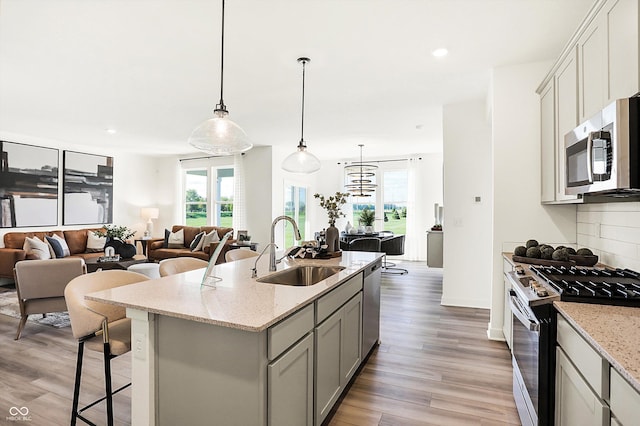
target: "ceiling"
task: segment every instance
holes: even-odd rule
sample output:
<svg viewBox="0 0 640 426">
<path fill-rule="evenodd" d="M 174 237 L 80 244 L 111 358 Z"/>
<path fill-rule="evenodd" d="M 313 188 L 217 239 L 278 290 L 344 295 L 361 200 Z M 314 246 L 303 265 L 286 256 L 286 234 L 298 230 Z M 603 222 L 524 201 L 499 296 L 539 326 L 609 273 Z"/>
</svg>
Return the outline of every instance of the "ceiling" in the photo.
<svg viewBox="0 0 640 426">
<path fill-rule="evenodd" d="M 300 138 L 302 68 L 295 59 L 303 55 L 311 58 L 306 75 L 305 138 L 310 150 L 323 160 L 358 156 L 358 143 L 364 143 L 365 158 L 442 151 L 442 105 L 486 96 L 492 67 L 555 59 L 595 0 L 226 0 L 224 98 L 232 119 L 244 129 L 255 145 L 289 146 L 293 152 Z M 0 132 L 92 146 L 108 146 L 128 151 L 158 154 L 185 154 L 194 151 L 185 143 L 193 128 L 211 116 L 220 92 L 220 0 L 0 0 Z M 442 59 L 431 56 L 432 50 L 445 46 L 451 53 Z M 113 127 L 115 134 L 105 132 Z"/>
</svg>

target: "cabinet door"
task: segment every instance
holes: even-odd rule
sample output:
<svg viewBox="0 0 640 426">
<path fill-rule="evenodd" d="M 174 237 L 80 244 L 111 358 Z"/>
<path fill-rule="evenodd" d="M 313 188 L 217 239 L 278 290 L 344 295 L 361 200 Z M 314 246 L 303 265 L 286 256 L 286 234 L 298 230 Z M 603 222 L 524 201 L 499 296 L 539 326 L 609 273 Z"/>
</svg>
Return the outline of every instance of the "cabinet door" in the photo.
<svg viewBox="0 0 640 426">
<path fill-rule="evenodd" d="M 362 318 L 362 291 L 354 297 L 342 308 L 343 314 L 343 326 L 341 350 L 341 368 L 342 387 L 345 387 L 359 366 L 361 361 Z"/>
<path fill-rule="evenodd" d="M 320 425 L 327 415 L 341 393 L 342 386 L 340 362 L 342 337 L 342 325 L 343 319 L 342 310 L 338 310 L 315 328 L 315 346 L 316 350 L 315 363 L 315 375 L 316 379 L 315 390 L 315 424 Z"/>
<path fill-rule="evenodd" d="M 560 66 L 556 75 L 556 133 L 557 137 L 556 146 L 556 200 L 559 201 L 578 199 L 576 195 L 566 195 L 565 191 L 566 173 L 564 135 L 573 130 L 578 124 L 578 90 L 577 67 L 577 50 L 575 49 L 569 53 Z"/>
<path fill-rule="evenodd" d="M 604 95 L 605 77 L 604 70 L 606 62 L 604 20 L 599 17 L 589 26 L 578 42 L 579 68 L 579 120 L 582 122 L 588 119 L 601 110 L 604 105 Z"/>
<path fill-rule="evenodd" d="M 556 157 L 555 110 L 555 83 L 553 78 L 542 92 L 540 100 L 541 116 L 541 202 L 551 202 L 555 201 L 556 193 L 555 189 L 556 173 L 556 165 L 555 161 Z"/>
<path fill-rule="evenodd" d="M 610 417 L 610 413 L 608 407 L 596 395 L 587 384 L 569 360 L 560 347 L 556 347 L 556 389 L 555 412 L 555 424 L 558 426 L 575 425 L 586 426 L 592 425 L 597 426 L 608 424 Z"/>
<path fill-rule="evenodd" d="M 637 0 L 610 0 L 604 7 L 604 17 L 607 29 L 606 48 L 608 55 L 606 104 L 620 98 L 630 97 L 640 92 L 639 57 L 639 16 Z"/>
<path fill-rule="evenodd" d="M 274 426 L 287 425 L 295 426 L 302 425 L 312 426 L 313 422 L 313 343 L 313 334 L 309 333 L 308 335 L 268 366 L 268 425 Z"/>
</svg>

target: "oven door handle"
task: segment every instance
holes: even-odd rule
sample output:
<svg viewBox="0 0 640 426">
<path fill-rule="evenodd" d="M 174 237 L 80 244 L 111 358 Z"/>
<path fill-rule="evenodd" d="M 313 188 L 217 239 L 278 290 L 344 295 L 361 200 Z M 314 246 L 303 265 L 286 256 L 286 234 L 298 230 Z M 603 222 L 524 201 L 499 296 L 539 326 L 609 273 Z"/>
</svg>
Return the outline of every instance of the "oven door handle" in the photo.
<svg viewBox="0 0 640 426">
<path fill-rule="evenodd" d="M 510 307 L 513 314 L 528 330 L 534 332 L 539 333 L 540 329 L 540 324 L 537 320 L 533 319 L 527 314 L 522 306 L 520 301 L 517 296 L 513 292 L 511 289 L 510 298 Z"/>
</svg>

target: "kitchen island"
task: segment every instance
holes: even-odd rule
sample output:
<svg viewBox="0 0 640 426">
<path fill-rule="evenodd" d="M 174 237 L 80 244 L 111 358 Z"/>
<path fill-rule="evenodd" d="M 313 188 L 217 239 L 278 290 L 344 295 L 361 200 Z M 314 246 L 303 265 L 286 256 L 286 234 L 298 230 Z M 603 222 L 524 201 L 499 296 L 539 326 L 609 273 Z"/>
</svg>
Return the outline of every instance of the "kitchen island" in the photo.
<svg viewBox="0 0 640 426">
<path fill-rule="evenodd" d="M 232 425 L 319 424 L 324 420 L 364 358 L 369 348 L 362 348 L 363 321 L 362 316 L 364 275 L 373 272 L 378 275 L 382 253 L 346 252 L 341 257 L 325 260 L 285 260 L 278 266 L 278 270 L 304 265 L 339 266 L 345 269 L 311 286 L 291 286 L 258 282 L 250 276 L 255 259 L 249 259 L 217 265 L 213 272 L 220 280 L 215 287 L 201 287 L 203 269 L 87 295 L 89 299 L 125 307 L 132 322 L 132 425 L 170 424 L 219 424 Z M 268 256 L 258 262 L 258 277 L 273 274 L 268 272 Z"/>
</svg>

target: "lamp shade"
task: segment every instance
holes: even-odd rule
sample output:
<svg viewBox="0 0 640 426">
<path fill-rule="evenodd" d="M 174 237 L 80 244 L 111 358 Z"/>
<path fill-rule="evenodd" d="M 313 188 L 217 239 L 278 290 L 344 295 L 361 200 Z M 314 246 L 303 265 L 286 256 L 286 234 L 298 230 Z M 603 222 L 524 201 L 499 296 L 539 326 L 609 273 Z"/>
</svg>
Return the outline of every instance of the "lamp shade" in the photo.
<svg viewBox="0 0 640 426">
<path fill-rule="evenodd" d="M 198 126 L 192 133 L 188 141 L 190 145 L 203 152 L 215 155 L 231 155 L 243 152 L 251 149 L 253 145 L 250 142 L 245 132 L 235 123 L 228 118 L 228 111 L 216 110 L 213 118 L 207 120 Z"/>
<path fill-rule="evenodd" d="M 306 146 L 299 146 L 298 150 L 286 157 L 281 166 L 286 171 L 294 173 L 312 173 L 317 171 L 321 168 L 321 164 L 317 157 L 306 150 Z"/>
<path fill-rule="evenodd" d="M 157 208 L 142 208 L 141 211 L 141 217 L 148 220 L 153 219 L 157 219 L 159 216 L 159 209 Z"/>
</svg>

